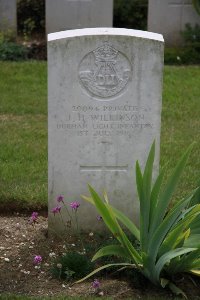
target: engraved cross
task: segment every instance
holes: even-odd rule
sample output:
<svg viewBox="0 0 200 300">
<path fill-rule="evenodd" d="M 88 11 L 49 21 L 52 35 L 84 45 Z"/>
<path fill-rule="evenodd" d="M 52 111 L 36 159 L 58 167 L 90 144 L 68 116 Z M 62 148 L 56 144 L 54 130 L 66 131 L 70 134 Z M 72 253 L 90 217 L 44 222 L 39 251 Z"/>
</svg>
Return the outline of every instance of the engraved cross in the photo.
<svg viewBox="0 0 200 300">
<path fill-rule="evenodd" d="M 80 165 L 80 172 L 99 172 L 97 171 L 105 172 L 109 171 L 114 172 L 116 171 L 121 172 L 127 172 L 128 170 L 128 165 L 111 165 L 106 162 L 106 147 L 109 142 L 104 141 L 100 142 L 103 144 L 105 149 L 104 148 L 103 155 L 103 160 L 102 164 L 86 165 Z"/>
<path fill-rule="evenodd" d="M 87 171 L 85 172 L 98 171 L 110 171 L 127 172 L 128 170 L 128 165 L 120 166 L 107 166 L 103 164 L 102 165 L 98 165 L 94 166 L 95 165 L 87 166 L 80 166 L 80 171 L 82 172 Z"/>
</svg>

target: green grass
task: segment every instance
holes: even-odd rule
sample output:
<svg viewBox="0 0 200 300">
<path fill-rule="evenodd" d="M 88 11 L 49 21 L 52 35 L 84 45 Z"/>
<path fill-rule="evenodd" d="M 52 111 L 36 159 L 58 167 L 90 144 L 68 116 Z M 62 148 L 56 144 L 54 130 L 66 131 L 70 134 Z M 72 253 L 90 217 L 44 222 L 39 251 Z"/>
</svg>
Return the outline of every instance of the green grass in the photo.
<svg viewBox="0 0 200 300">
<path fill-rule="evenodd" d="M 45 62 L 22 62 L 18 63 L 4 62 L 0 62 L 0 131 L 1 135 L 0 144 L 0 207 L 4 209 L 38 209 L 47 207 L 47 81 L 47 67 Z M 177 199 L 188 193 L 196 186 L 199 179 L 200 163 L 199 155 L 200 141 L 200 68 L 195 66 L 187 67 L 176 67 L 166 66 L 164 74 L 163 109 L 162 114 L 161 147 L 161 166 L 168 162 L 168 171 L 171 171 L 180 156 L 185 150 L 190 143 L 197 141 L 176 195 Z"/>
<path fill-rule="evenodd" d="M 163 167 L 168 161 L 168 173 L 171 172 L 180 156 L 191 143 L 195 141 L 196 143 L 192 152 L 187 166 L 176 194 L 176 198 L 182 197 L 188 193 L 200 183 L 200 158 L 199 160 L 200 139 L 200 68 L 196 66 L 190 67 L 168 67 L 165 67 L 164 79 L 163 96 L 162 124 L 161 137 L 161 164 Z"/>
<path fill-rule="evenodd" d="M 46 62 L 20 62 L 22 63 L 0 62 L 0 88 L 1 92 L 0 111 L 0 130 L 1 134 L 0 147 L 0 206 L 5 209 L 31 209 L 35 207 L 38 209 L 47 207 L 47 97 L 46 66 Z"/>
</svg>

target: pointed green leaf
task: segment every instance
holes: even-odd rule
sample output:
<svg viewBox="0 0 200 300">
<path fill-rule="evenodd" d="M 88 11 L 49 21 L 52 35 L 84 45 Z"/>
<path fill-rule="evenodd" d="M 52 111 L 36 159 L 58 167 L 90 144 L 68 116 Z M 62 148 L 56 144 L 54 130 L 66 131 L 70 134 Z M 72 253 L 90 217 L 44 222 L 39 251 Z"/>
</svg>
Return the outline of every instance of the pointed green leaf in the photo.
<svg viewBox="0 0 200 300">
<path fill-rule="evenodd" d="M 182 209 L 188 204 L 191 198 L 190 196 L 189 198 L 185 199 L 182 200 L 175 205 L 167 215 L 161 224 L 160 224 L 155 232 L 152 236 L 150 241 L 149 242 L 149 246 L 148 250 L 149 256 L 151 258 L 151 262 L 153 265 L 155 261 L 158 254 L 159 248 L 161 244 L 164 240 L 167 234 L 170 230 L 175 223 L 176 225 L 176 222 L 178 218 L 181 213 Z"/>
<path fill-rule="evenodd" d="M 160 273 L 161 272 L 163 268 L 166 263 L 170 262 L 170 260 L 178 256 L 191 252 L 196 250 L 196 248 L 179 248 L 172 250 L 166 253 L 162 256 L 160 258 L 156 264 L 155 268 L 155 272 L 157 280 L 159 281 Z"/>
<path fill-rule="evenodd" d="M 190 270 L 190 273 L 194 274 L 192 275 L 200 276 L 200 270 L 196 270 L 194 270 L 196 269 Z"/>
<path fill-rule="evenodd" d="M 116 219 L 111 207 L 109 204 L 103 202 L 102 200 L 96 192 L 90 185 L 89 189 L 94 202 L 97 209 L 99 213 L 102 217 L 105 223 L 108 228 L 127 251 L 128 254 L 129 252 L 130 258 L 130 259 L 134 261 L 138 264 L 139 263 L 141 263 L 141 258 L 139 254 L 135 249 L 126 236 L 122 230 Z"/>
<path fill-rule="evenodd" d="M 139 163 L 140 162 L 136 161 L 136 182 L 137 190 L 139 198 L 139 200 L 141 200 L 142 194 L 143 178 L 140 166 L 139 167 Z"/>
<path fill-rule="evenodd" d="M 148 236 L 149 223 L 150 207 L 150 197 L 151 193 L 152 179 L 153 165 L 155 153 L 155 141 L 154 141 L 151 147 L 146 163 L 144 171 L 142 184 L 142 188 L 140 192 L 140 221 L 141 241 L 141 250 L 145 252 L 147 248 Z M 137 172 L 136 175 L 137 177 Z"/>
<path fill-rule="evenodd" d="M 124 224 L 131 233 L 135 236 L 138 241 L 140 240 L 140 232 L 139 230 L 133 222 L 131 222 L 131 220 L 125 215 L 121 212 L 115 208 L 111 206 L 116 218 L 123 224 Z"/>
<path fill-rule="evenodd" d="M 173 274 L 181 272 L 188 272 L 192 269 L 194 269 L 198 267 L 200 267 L 200 258 L 199 260 L 200 254 L 200 249 L 194 248 L 192 249 L 197 249 L 187 255 L 181 257 L 178 263 L 178 265 L 175 261 L 171 261 L 169 267 L 170 273 Z M 188 249 L 190 248 L 186 248 L 184 249 Z"/>
<path fill-rule="evenodd" d="M 193 206 L 197 204 L 200 204 L 200 185 L 195 191 L 190 203 L 189 202 L 189 206 Z"/>
<path fill-rule="evenodd" d="M 92 197 L 84 196 L 86 195 L 81 195 L 81 199 L 82 198 L 88 202 L 94 205 L 95 205 L 94 201 L 93 201 Z"/>
<path fill-rule="evenodd" d="M 126 235 L 123 231 L 120 226 L 116 220 L 117 227 L 118 225 L 119 231 L 118 229 L 119 236 L 116 236 L 116 237 L 120 242 L 124 248 L 124 249 L 128 250 L 129 253 L 132 258 L 137 264 L 140 263 L 141 263 L 141 258 L 138 252 L 133 246 L 129 240 Z M 112 208 L 109 204 L 105 204 L 105 205 L 108 209 L 109 212 L 113 219 L 115 218 L 114 214 L 112 210 Z"/>
<path fill-rule="evenodd" d="M 195 207 L 185 210 L 190 212 L 185 214 L 184 215 L 183 219 L 179 221 L 176 225 L 168 234 L 164 241 L 160 247 L 159 252 L 159 256 L 160 256 L 172 249 L 182 247 L 185 242 L 188 238 L 187 234 L 185 233 L 189 230 L 190 231 L 189 227 L 195 217 L 200 214 L 200 206 L 195 206 Z M 187 246 L 190 247 L 194 247 L 192 246 Z"/>
<path fill-rule="evenodd" d="M 152 189 L 150 200 L 150 219 L 149 223 L 152 224 L 154 217 L 154 215 L 156 211 L 156 209 L 158 198 L 161 188 L 164 176 L 164 174 L 165 170 L 163 169 L 160 173 L 156 180 Z"/>
<path fill-rule="evenodd" d="M 157 205 L 156 210 L 150 232 L 152 233 L 159 225 L 162 221 L 165 215 L 166 211 L 167 208 L 171 200 L 171 198 L 175 190 L 181 175 L 187 162 L 190 153 L 193 146 L 193 144 L 192 144 L 181 158 L 175 168 L 172 174 L 168 180 L 164 190 L 160 194 Z"/>
<path fill-rule="evenodd" d="M 79 280 L 72 284 L 75 284 L 80 283 L 89 278 L 100 271 L 107 268 L 115 266 L 127 266 L 131 267 L 135 266 L 133 264 L 125 263 L 116 263 L 112 264 L 108 264 L 100 267 L 93 271 L 89 274 L 83 278 Z"/>
<path fill-rule="evenodd" d="M 175 283 L 170 282 L 169 287 L 172 292 L 176 295 L 181 295 L 186 299 L 188 299 L 186 294 L 179 288 L 174 284 Z"/>
<path fill-rule="evenodd" d="M 187 238 L 189 239 L 186 239 L 184 243 L 184 247 L 191 247 L 200 248 L 200 234 L 192 234 Z"/>
<path fill-rule="evenodd" d="M 118 256 L 125 258 L 128 260 L 130 259 L 129 254 L 127 257 L 127 253 L 122 246 L 118 245 L 109 245 L 107 246 L 106 246 L 102 248 L 96 253 L 92 259 L 92 261 L 94 261 L 99 258 L 105 256 L 115 255 Z"/>
</svg>

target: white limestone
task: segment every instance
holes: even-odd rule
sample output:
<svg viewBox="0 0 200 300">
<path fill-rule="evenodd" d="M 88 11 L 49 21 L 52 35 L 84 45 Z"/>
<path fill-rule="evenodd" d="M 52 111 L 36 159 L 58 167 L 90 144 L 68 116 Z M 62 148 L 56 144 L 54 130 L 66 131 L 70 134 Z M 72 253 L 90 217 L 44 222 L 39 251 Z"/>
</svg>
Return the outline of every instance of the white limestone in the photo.
<svg viewBox="0 0 200 300">
<path fill-rule="evenodd" d="M 16 33 L 17 29 L 17 7 L 16 0 L 0 0 L 0 30 L 5 31 L 11 30 L 14 33 Z"/>
<path fill-rule="evenodd" d="M 48 35 L 48 101 L 49 119 L 48 123 L 49 143 L 49 227 L 59 231 L 63 228 L 61 218 L 52 215 L 51 210 L 56 204 L 56 195 L 64 194 L 66 202 L 80 201 L 79 218 L 81 228 L 85 230 L 97 230 L 100 225 L 96 218 L 97 214 L 91 205 L 80 199 L 81 194 L 88 195 L 87 183 L 89 183 L 99 192 L 107 191 L 110 201 L 113 205 L 129 215 L 132 219 L 138 223 L 139 204 L 137 199 L 135 181 L 135 164 L 137 159 L 144 165 L 152 142 L 156 138 L 156 156 L 155 173 L 158 169 L 159 162 L 162 80 L 163 56 L 163 39 L 161 35 L 127 29 L 107 28 L 72 30 Z M 67 216 L 62 216 L 67 220 Z"/>
<path fill-rule="evenodd" d="M 46 32 L 49 33 L 54 32 L 71 29 L 94 27 L 112 27 L 113 21 L 113 0 L 51 0 L 46 0 Z"/>
<path fill-rule="evenodd" d="M 163 34 L 165 41 L 167 46 L 178 46 L 182 44 L 182 40 L 181 31 L 185 31 L 185 24 L 190 23 L 191 25 L 200 24 L 200 17 L 197 13 L 194 7 L 193 8 L 192 0 L 149 0 L 148 17 L 148 30 L 151 31 Z"/>
</svg>

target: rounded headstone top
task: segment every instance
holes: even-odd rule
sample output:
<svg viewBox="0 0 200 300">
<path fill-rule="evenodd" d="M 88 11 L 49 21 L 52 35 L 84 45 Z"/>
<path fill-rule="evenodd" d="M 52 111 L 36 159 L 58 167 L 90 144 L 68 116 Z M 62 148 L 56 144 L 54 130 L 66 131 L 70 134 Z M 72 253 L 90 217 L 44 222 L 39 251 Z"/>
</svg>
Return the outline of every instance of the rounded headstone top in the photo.
<svg viewBox="0 0 200 300">
<path fill-rule="evenodd" d="M 159 41 L 164 42 L 163 36 L 161 34 L 145 31 L 129 29 L 121 28 L 86 28 L 82 29 L 78 29 L 62 31 L 48 34 L 48 41 L 52 41 L 57 40 L 68 38 L 85 36 L 102 35 L 123 36 L 128 36 L 141 38 Z"/>
</svg>

